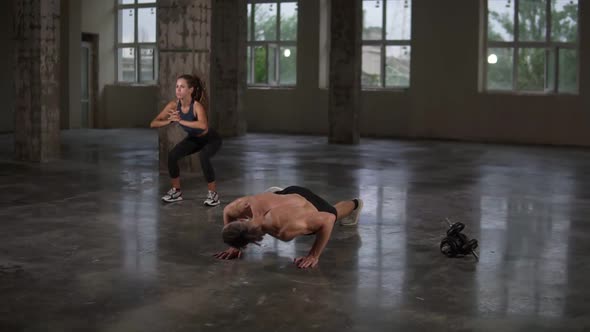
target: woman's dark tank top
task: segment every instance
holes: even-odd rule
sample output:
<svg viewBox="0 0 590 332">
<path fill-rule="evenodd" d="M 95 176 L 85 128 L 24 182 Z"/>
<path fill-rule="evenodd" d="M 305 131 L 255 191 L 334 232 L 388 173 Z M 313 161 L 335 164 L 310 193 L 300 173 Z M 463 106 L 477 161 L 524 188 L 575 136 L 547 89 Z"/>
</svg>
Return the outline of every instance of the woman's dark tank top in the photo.
<svg viewBox="0 0 590 332">
<path fill-rule="evenodd" d="M 183 113 L 182 110 L 180 101 L 178 101 L 177 108 L 177 110 L 181 119 L 187 121 L 198 121 L 198 119 L 194 111 L 194 101 L 191 101 L 190 105 L 189 110 L 187 113 Z M 197 136 L 203 133 L 204 131 L 203 129 L 197 128 L 193 128 L 180 124 L 183 129 L 190 135 L 193 136 Z"/>
</svg>

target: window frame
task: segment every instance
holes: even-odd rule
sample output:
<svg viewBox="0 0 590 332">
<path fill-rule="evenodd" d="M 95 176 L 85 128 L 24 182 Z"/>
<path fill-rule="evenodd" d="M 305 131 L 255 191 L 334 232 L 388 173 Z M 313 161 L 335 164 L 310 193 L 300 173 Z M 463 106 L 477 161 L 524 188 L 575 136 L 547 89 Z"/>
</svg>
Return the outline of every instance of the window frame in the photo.
<svg viewBox="0 0 590 332">
<path fill-rule="evenodd" d="M 158 0 L 150 3 L 138 3 L 138 0 L 132 0 L 135 2 L 131 4 L 119 4 L 119 0 L 114 0 L 115 4 L 115 51 L 115 82 L 120 85 L 156 85 L 158 82 L 158 68 L 159 56 L 157 39 L 158 23 L 157 17 L 158 7 Z M 152 8 L 155 10 L 156 20 L 156 41 L 152 43 L 146 42 L 138 42 L 138 15 L 138 11 L 142 8 Z M 133 48 L 136 56 L 135 67 L 135 77 L 134 81 L 123 81 L 119 80 L 119 60 L 118 51 L 123 48 Z M 119 11 L 126 9 L 134 9 L 134 43 L 122 43 L 119 39 L 119 30 L 120 26 L 119 15 Z M 153 66 L 154 80 L 141 80 L 141 51 L 143 48 L 148 49 L 152 48 L 154 52 L 153 57 Z"/>
<path fill-rule="evenodd" d="M 298 83 L 299 52 L 298 48 L 300 17 L 299 5 L 299 0 L 246 0 L 246 13 L 250 5 L 252 6 L 249 25 L 251 30 L 246 29 L 250 34 L 246 39 L 246 61 L 249 61 L 246 68 L 246 87 L 251 88 L 291 89 L 296 87 Z M 268 67 L 270 54 L 269 50 L 272 46 L 276 49 L 275 54 L 276 58 L 280 59 L 281 51 L 281 47 L 292 47 L 296 49 L 295 69 L 296 75 L 294 84 L 280 84 L 280 60 L 275 62 L 274 66 L 275 78 L 275 83 L 271 83 L 268 71 Z M 254 37 L 255 17 L 255 4 L 272 4 L 276 5 L 276 13 L 275 40 L 256 41 Z M 297 7 L 297 35 L 295 40 L 281 41 L 280 35 L 281 29 L 280 27 L 281 23 L 281 3 L 295 3 Z M 254 48 L 263 46 L 266 50 L 267 78 L 267 83 L 255 83 L 255 63 Z"/>
<path fill-rule="evenodd" d="M 410 15 L 411 19 L 410 26 L 410 39 L 386 39 L 387 31 L 387 4 L 388 0 L 381 0 L 382 20 L 381 39 L 375 40 L 366 40 L 362 38 L 363 22 L 361 22 L 361 58 L 363 46 L 380 46 L 380 86 L 366 86 L 361 83 L 361 89 L 365 91 L 405 91 L 411 89 L 411 84 L 412 76 L 411 72 L 412 54 L 413 26 L 413 0 L 407 0 L 410 4 Z M 387 57 L 386 50 L 387 46 L 406 46 L 410 48 L 410 74 L 408 86 L 386 86 L 386 58 Z M 361 0 L 361 12 L 363 9 L 363 3 L 365 0 Z M 362 75 L 362 57 L 361 59 L 361 77 Z"/>
<path fill-rule="evenodd" d="M 488 0 L 482 0 L 483 20 L 482 38 L 484 39 L 481 59 L 481 87 L 480 92 L 494 94 L 527 95 L 579 95 L 580 85 L 580 35 L 581 31 L 580 26 L 580 0 L 577 1 L 576 42 L 563 42 L 551 40 L 552 24 L 551 5 L 554 0 L 546 0 L 546 32 L 544 41 L 519 41 L 519 6 L 520 0 L 511 0 L 514 7 L 514 41 L 489 41 L 488 37 L 489 15 L 489 9 Z M 545 51 L 547 59 L 553 51 L 555 68 L 551 68 L 549 61 L 545 62 L 545 76 L 544 89 L 539 91 L 529 90 L 519 90 L 517 86 L 518 82 L 518 64 L 519 48 L 536 49 L 541 49 Z M 488 68 L 489 64 L 487 55 L 490 48 L 512 48 L 512 87 L 510 90 L 494 89 L 488 89 L 487 84 Z M 559 92 L 559 51 L 562 49 L 572 50 L 576 51 L 576 68 L 577 72 L 576 79 L 576 92 L 563 91 Z M 548 81 L 547 77 L 551 72 L 553 70 L 554 81 L 552 87 L 548 87 Z"/>
</svg>

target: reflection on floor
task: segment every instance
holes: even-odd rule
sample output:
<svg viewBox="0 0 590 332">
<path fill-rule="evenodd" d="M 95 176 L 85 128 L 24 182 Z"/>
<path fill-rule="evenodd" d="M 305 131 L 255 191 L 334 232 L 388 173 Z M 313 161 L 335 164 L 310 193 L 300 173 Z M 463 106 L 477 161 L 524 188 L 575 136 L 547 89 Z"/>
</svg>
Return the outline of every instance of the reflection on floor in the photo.
<svg viewBox="0 0 590 332">
<path fill-rule="evenodd" d="M 62 160 L 40 165 L 12 161 L 12 139 L 8 134 L 0 137 L 0 331 L 70 331 L 80 329 L 95 331 L 257 331 L 352 330 L 356 331 L 465 330 L 513 331 L 578 330 L 590 327 L 590 291 L 585 282 L 590 273 L 590 174 L 590 150 L 490 145 L 442 142 L 363 139 L 359 146 L 328 145 L 322 137 L 255 134 L 226 140 L 215 160 L 222 205 L 213 209 L 202 206 L 207 187 L 200 175 L 187 175 L 182 183 L 186 201 L 164 206 L 158 198 L 169 188 L 168 178 L 157 170 L 157 133 L 149 130 L 63 131 Z M 291 259 L 308 251 L 314 238 L 309 236 L 285 243 L 266 237 L 261 247 L 252 246 L 241 261 L 216 261 L 210 255 L 224 248 L 220 236 L 223 206 L 239 196 L 261 191 L 270 186 L 304 185 L 331 201 L 360 196 L 366 202 L 358 228 L 336 227 L 317 269 L 302 272 L 294 267 Z M 437 247 L 446 229 L 444 218 L 466 223 L 465 233 L 480 240 L 480 260 L 444 258 Z"/>
</svg>

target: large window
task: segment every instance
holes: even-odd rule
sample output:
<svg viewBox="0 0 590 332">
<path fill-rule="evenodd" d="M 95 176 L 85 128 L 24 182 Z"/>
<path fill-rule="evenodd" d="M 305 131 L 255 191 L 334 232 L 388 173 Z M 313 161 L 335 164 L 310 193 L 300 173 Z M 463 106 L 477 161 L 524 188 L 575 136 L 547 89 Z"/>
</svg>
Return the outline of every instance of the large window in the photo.
<svg viewBox="0 0 590 332">
<path fill-rule="evenodd" d="M 511 91 L 541 93 L 578 93 L 578 0 L 487 0 L 486 11 L 486 36 L 483 79 L 484 87 L 486 91 Z"/>
<path fill-rule="evenodd" d="M 117 50 L 116 54 L 117 66 L 117 81 L 124 82 L 132 83 L 136 82 L 147 83 L 155 82 L 157 78 L 156 17 L 156 0 L 117 0 Z"/>
<path fill-rule="evenodd" d="M 298 1 L 277 0 L 273 1 L 265 0 L 249 0 L 247 6 L 248 23 L 247 28 L 247 85 L 270 86 L 296 86 L 297 78 L 296 62 L 297 56 Z"/>
<path fill-rule="evenodd" d="M 362 39 L 362 73 L 361 80 L 363 88 L 406 88 L 410 86 L 411 32 L 411 0 L 363 0 Z"/>
</svg>

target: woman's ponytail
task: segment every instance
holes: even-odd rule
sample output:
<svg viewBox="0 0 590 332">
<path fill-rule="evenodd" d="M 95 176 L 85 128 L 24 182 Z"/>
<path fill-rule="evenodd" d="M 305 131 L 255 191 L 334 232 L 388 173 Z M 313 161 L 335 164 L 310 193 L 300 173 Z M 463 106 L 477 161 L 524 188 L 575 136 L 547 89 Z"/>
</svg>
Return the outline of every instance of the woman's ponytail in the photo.
<svg viewBox="0 0 590 332">
<path fill-rule="evenodd" d="M 184 74 L 180 76 L 179 75 L 178 79 L 183 79 L 186 81 L 189 88 L 192 87 L 193 89 L 191 96 L 193 100 L 198 102 L 206 108 L 207 98 L 205 89 L 202 80 L 196 75 Z"/>
</svg>

